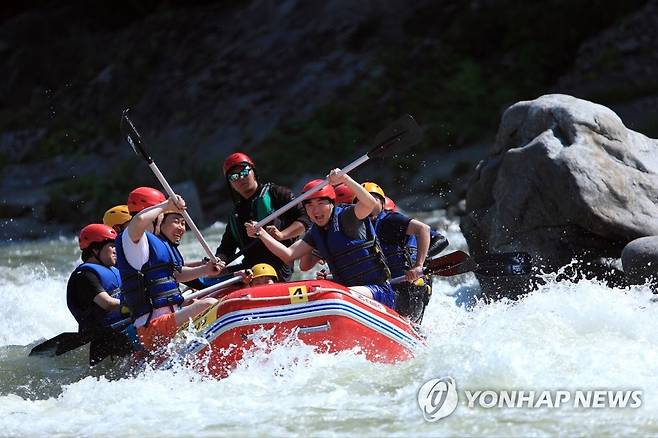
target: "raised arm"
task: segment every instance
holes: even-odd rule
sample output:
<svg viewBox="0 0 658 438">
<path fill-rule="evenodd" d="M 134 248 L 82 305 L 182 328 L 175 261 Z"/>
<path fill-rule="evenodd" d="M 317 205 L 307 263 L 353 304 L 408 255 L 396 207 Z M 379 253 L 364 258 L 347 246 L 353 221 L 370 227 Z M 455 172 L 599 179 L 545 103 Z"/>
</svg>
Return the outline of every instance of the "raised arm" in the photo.
<svg viewBox="0 0 658 438">
<path fill-rule="evenodd" d="M 305 255 L 311 253 L 312 247 L 302 240 L 297 241 L 289 247 L 287 247 L 272 236 L 264 229 L 256 229 L 254 226 L 257 222 L 251 222 L 246 224 L 248 235 L 253 235 L 259 238 L 268 249 L 271 252 L 284 262 L 287 263 L 291 263 Z"/>
<path fill-rule="evenodd" d="M 356 216 L 360 221 L 370 215 L 379 203 L 369 192 L 347 174 L 338 169 L 334 169 L 329 173 L 328 177 L 330 184 L 335 185 L 342 183 L 348 186 L 353 192 L 358 202 L 355 204 L 354 211 Z"/>
</svg>

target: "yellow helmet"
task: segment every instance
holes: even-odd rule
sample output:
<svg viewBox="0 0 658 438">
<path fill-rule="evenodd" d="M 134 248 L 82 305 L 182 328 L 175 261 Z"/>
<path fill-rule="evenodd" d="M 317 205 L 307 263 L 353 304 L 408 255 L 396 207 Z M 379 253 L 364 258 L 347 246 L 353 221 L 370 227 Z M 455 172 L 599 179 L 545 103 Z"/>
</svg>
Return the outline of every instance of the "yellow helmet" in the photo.
<svg viewBox="0 0 658 438">
<path fill-rule="evenodd" d="M 252 278 L 256 278 L 265 276 L 269 276 L 274 277 L 278 282 L 278 276 L 276 271 L 271 265 L 264 263 L 254 265 L 251 269 L 253 273 Z"/>
<path fill-rule="evenodd" d="M 377 184 L 373 182 L 365 182 L 361 184 L 369 193 L 376 194 L 380 196 L 381 196 L 382 200 L 385 200 L 386 196 L 382 188 Z"/>
<path fill-rule="evenodd" d="M 123 224 L 131 220 L 132 217 L 129 212 L 127 205 L 118 205 L 113 207 L 106 211 L 103 217 L 103 224 L 107 226 L 112 227 Z"/>
</svg>

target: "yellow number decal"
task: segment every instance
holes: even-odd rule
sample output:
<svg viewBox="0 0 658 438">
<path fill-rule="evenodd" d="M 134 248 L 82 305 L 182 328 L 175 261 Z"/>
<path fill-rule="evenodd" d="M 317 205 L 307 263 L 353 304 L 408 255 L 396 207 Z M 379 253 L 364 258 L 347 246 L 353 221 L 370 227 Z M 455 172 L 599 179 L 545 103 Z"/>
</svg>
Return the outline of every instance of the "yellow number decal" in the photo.
<svg viewBox="0 0 658 438">
<path fill-rule="evenodd" d="M 192 320 L 192 324 L 195 330 L 198 331 L 204 329 L 213 323 L 217 318 L 218 302 L 203 312 L 199 314 Z M 182 332 L 188 329 L 189 323 L 186 323 L 178 329 L 178 333 Z"/>
<path fill-rule="evenodd" d="M 308 302 L 308 292 L 306 286 L 298 286 L 294 287 L 289 287 L 290 300 L 292 304 L 304 302 Z"/>
</svg>

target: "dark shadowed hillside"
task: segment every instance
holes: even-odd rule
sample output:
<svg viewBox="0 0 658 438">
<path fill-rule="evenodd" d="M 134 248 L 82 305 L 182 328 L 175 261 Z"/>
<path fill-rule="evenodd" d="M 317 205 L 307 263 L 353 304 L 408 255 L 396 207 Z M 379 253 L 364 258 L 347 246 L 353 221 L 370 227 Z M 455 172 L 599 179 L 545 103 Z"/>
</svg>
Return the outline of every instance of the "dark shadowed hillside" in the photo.
<svg viewBox="0 0 658 438">
<path fill-rule="evenodd" d="M 371 137 L 401 113 L 412 113 L 425 130 L 424 144 L 397 159 L 365 166 L 357 175 L 378 180 L 404 207 L 421 209 L 456 204 L 462 196 L 461 185 L 494 136 L 501 112 L 510 104 L 550 92 L 566 92 L 617 108 L 629 126 L 657 136 L 658 116 L 653 109 L 657 93 L 654 34 L 658 23 L 655 2 L 550 1 L 546 2 L 463 1 L 296 1 L 274 2 L 259 0 L 247 2 L 95 2 L 93 9 L 83 2 L 42 2 L 29 7 L 14 1 L 0 14 L 0 68 L 5 72 L 0 92 L 0 187 L 3 191 L 0 236 L 37 236 L 49 231 L 98 220 L 107 207 L 123 202 L 132 186 L 158 183 L 119 135 L 120 112 L 127 107 L 159 166 L 171 182 L 193 181 L 199 191 L 208 220 L 221 219 L 226 209 L 226 190 L 218 167 L 225 154 L 240 148 L 254 155 L 261 175 L 298 188 L 301 179 L 325 174 L 332 167 L 344 165 L 361 153 Z"/>
</svg>

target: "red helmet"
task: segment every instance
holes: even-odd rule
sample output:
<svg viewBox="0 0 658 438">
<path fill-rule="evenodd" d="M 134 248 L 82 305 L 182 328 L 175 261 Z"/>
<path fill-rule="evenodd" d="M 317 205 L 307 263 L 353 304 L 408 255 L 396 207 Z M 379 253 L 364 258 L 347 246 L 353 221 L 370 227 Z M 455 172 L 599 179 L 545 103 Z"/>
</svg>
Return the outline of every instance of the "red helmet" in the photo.
<svg viewBox="0 0 658 438">
<path fill-rule="evenodd" d="M 81 250 L 88 248 L 93 243 L 116 239 L 117 235 L 116 231 L 112 228 L 103 224 L 89 224 L 82 229 L 79 236 L 79 246 Z"/>
<path fill-rule="evenodd" d="M 127 203 L 130 214 L 133 215 L 148 207 L 158 204 L 166 200 L 165 195 L 158 190 L 150 187 L 139 187 L 130 192 Z"/>
<path fill-rule="evenodd" d="M 355 196 L 353 192 L 350 187 L 343 183 L 341 183 L 333 187 L 336 195 L 336 202 L 340 204 L 341 203 L 348 204 L 352 203 Z"/>
<path fill-rule="evenodd" d="M 393 200 L 386 196 L 385 197 L 384 210 L 388 211 L 397 212 L 397 206 Z"/>
<path fill-rule="evenodd" d="M 239 165 L 243 165 L 247 164 L 251 166 L 252 168 L 255 167 L 253 160 L 247 155 L 241 152 L 237 152 L 228 156 L 225 160 L 223 164 L 223 172 L 225 176 L 231 168 Z"/>
<path fill-rule="evenodd" d="M 309 198 L 306 200 L 321 198 L 327 198 L 333 201 L 331 202 L 336 202 L 336 193 L 333 187 L 329 184 L 323 187 L 323 188 L 316 192 Z M 304 186 L 302 190 L 302 194 L 307 192 L 325 181 L 321 179 L 315 179 L 310 181 Z"/>
</svg>

